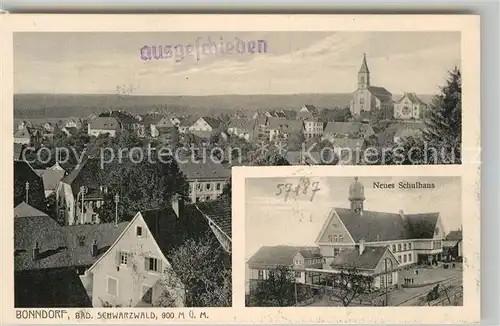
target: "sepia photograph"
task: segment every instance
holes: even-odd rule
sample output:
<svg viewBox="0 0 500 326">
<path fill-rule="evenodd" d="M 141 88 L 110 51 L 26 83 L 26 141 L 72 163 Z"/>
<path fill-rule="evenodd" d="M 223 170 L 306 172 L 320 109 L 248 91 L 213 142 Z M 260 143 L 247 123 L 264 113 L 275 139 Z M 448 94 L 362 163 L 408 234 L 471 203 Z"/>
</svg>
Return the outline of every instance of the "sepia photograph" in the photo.
<svg viewBox="0 0 500 326">
<path fill-rule="evenodd" d="M 325 177 L 319 178 L 295 177 L 291 178 L 253 178 L 246 181 L 245 249 L 247 262 L 246 273 L 246 306 L 251 307 L 321 306 L 325 307 L 410 306 L 463 306 L 462 268 L 463 258 L 461 196 L 461 177 L 353 177 Z"/>
</svg>

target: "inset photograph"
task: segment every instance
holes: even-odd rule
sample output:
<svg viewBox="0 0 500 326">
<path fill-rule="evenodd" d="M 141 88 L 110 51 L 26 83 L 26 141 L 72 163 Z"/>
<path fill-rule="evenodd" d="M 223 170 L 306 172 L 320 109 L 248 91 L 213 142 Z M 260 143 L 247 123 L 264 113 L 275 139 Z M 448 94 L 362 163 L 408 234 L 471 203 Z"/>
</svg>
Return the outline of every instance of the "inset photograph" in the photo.
<svg viewBox="0 0 500 326">
<path fill-rule="evenodd" d="M 462 262 L 463 258 L 461 196 L 461 177 L 291 177 L 287 178 L 247 178 L 246 183 L 246 217 L 245 221 L 246 243 L 246 307 L 319 306 L 323 307 L 392 306 L 463 306 Z"/>
</svg>

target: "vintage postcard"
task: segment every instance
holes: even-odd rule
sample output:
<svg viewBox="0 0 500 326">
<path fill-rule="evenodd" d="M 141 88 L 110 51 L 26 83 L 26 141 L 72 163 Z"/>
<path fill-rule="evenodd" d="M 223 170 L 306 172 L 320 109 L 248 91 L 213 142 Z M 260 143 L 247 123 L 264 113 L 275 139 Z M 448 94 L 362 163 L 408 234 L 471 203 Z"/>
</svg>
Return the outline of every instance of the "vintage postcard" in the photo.
<svg viewBox="0 0 500 326">
<path fill-rule="evenodd" d="M 13 323 L 167 323 L 426 322 L 443 323 L 477 321 L 479 309 L 479 258 L 478 212 L 480 151 L 479 16 L 468 15 L 84 15 L 1 15 L 3 134 L 1 146 L 14 160 L 1 163 L 5 185 L 3 205 L 14 210 L 2 223 L 2 320 Z M 433 313 L 417 313 L 416 305 Z"/>
</svg>

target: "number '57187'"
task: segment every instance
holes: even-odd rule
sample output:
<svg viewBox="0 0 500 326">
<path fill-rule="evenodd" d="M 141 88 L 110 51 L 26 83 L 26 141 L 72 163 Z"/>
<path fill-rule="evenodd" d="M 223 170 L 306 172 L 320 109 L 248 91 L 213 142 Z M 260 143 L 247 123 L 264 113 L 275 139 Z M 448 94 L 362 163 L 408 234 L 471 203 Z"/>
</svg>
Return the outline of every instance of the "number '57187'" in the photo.
<svg viewBox="0 0 500 326">
<path fill-rule="evenodd" d="M 284 193 L 284 201 L 287 201 L 290 195 L 290 193 L 295 194 L 297 198 L 300 194 L 305 195 L 309 192 L 310 194 L 310 201 L 312 202 L 314 198 L 316 192 L 320 190 L 318 181 L 310 183 L 307 179 L 302 186 L 301 184 L 294 185 L 293 183 L 279 184 L 277 185 L 278 191 L 276 192 L 276 196 L 280 196 Z"/>
</svg>

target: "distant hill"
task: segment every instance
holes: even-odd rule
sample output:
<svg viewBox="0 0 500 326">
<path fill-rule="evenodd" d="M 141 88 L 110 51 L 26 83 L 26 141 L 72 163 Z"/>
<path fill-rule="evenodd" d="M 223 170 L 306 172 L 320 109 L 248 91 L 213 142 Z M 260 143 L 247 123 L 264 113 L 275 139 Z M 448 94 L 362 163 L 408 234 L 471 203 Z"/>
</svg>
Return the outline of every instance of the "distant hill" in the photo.
<svg viewBox="0 0 500 326">
<path fill-rule="evenodd" d="M 305 104 L 311 104 L 321 108 L 344 107 L 348 105 L 352 95 L 343 93 L 339 94 L 301 94 L 279 95 L 223 95 L 201 96 L 127 96 L 111 94 L 107 95 L 79 94 L 14 94 L 14 117 L 19 118 L 85 117 L 91 114 L 114 109 L 120 109 L 128 111 L 133 114 L 145 113 L 157 109 L 163 109 L 169 112 L 181 114 L 206 115 L 217 115 L 223 112 L 241 110 L 253 110 L 264 111 L 270 109 L 298 109 Z M 433 96 L 427 95 L 419 95 L 422 100 L 426 102 Z M 395 99 L 401 97 L 396 94 Z"/>
</svg>

